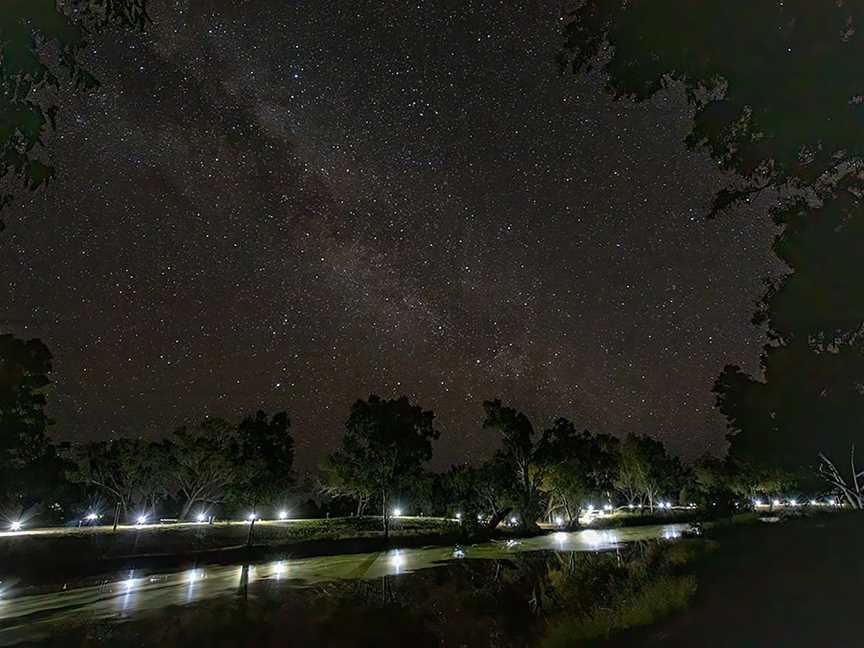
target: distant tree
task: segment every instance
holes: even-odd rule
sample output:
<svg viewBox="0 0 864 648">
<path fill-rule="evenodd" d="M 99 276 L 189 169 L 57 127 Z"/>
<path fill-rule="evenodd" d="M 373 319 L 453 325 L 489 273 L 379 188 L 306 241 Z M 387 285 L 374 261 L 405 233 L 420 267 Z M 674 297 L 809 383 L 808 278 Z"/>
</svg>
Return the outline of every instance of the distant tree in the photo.
<svg viewBox="0 0 864 648">
<path fill-rule="evenodd" d="M 6 509 L 21 512 L 44 501 L 64 480 L 65 464 L 47 435 L 48 426 L 52 423 L 46 413 L 46 391 L 51 383 L 49 376 L 52 370 L 51 354 L 40 340 L 25 341 L 8 334 L 0 335 L 0 499 Z"/>
<path fill-rule="evenodd" d="M 55 171 L 35 155 L 37 145 L 41 145 L 46 130 L 55 123 L 58 108 L 47 103 L 47 90 L 60 88 L 62 72 L 66 73 L 69 84 L 78 89 L 88 89 L 97 85 L 96 79 L 82 67 L 79 55 L 87 43 L 88 33 L 115 25 L 142 28 L 146 22 L 145 0 L 73 0 L 65 3 L 54 0 L 4 0 L 0 17 L 0 156 L 0 181 L 9 174 L 19 177 L 32 190 L 50 181 Z M 11 194 L 0 194 L 0 210 L 11 201 Z"/>
<path fill-rule="evenodd" d="M 248 417 L 241 422 L 232 441 L 230 456 L 233 462 L 233 477 L 229 493 L 234 506 L 247 506 L 252 514 L 260 515 L 259 507 L 265 503 L 273 503 L 286 498 L 293 483 L 292 469 L 294 456 L 294 441 L 289 431 L 290 421 L 286 412 L 279 412 L 270 417 L 263 411 L 258 411 L 254 417 Z M 255 520 L 252 519 L 247 542 L 251 545 Z"/>
<path fill-rule="evenodd" d="M 483 402 L 486 415 L 483 425 L 484 429 L 495 429 L 501 434 L 502 448 L 495 453 L 495 462 L 507 467 L 510 472 L 510 491 L 512 502 L 519 515 L 519 524 L 526 529 L 537 529 L 537 521 L 542 513 L 542 492 L 540 487 L 543 480 L 542 448 L 540 443 L 534 439 L 534 428 L 526 415 L 510 407 L 503 406 L 500 400 L 496 400 Z"/>
<path fill-rule="evenodd" d="M 444 488 L 449 502 L 450 514 L 459 514 L 461 525 L 471 534 L 484 523 L 488 530 L 494 530 L 498 525 L 512 510 L 511 498 L 513 477 L 510 468 L 503 463 L 492 459 L 478 466 L 463 464 L 451 467 L 444 477 Z"/>
<path fill-rule="evenodd" d="M 439 437 L 439 432 L 433 427 L 434 414 L 410 403 L 405 396 L 394 400 L 385 400 L 373 394 L 366 401 L 358 400 L 352 407 L 346 423 L 346 431 L 340 448 L 330 456 L 329 463 L 335 466 L 345 466 L 358 492 L 375 493 L 380 497 L 385 538 L 389 537 L 392 498 L 410 479 L 418 477 L 422 465 L 432 457 L 432 441 Z"/>
<path fill-rule="evenodd" d="M 235 478 L 235 463 L 231 460 L 232 445 L 235 441 L 236 427 L 219 418 L 208 418 L 193 427 L 184 426 L 177 429 L 166 441 L 166 448 L 170 469 L 170 477 L 183 503 L 180 514 L 181 519 L 187 519 L 196 503 L 206 506 L 224 503 L 227 490 Z"/>
<path fill-rule="evenodd" d="M 355 503 L 354 515 L 358 517 L 363 515 L 377 491 L 376 485 L 366 478 L 366 471 L 358 462 L 358 457 L 339 452 L 326 456 L 320 467 L 321 478 L 318 491 L 330 498 L 345 498 Z"/>
<path fill-rule="evenodd" d="M 560 418 L 544 433 L 543 454 L 544 471 L 542 489 L 549 494 L 547 505 L 547 518 L 562 514 L 569 526 L 577 526 L 584 504 L 608 494 L 612 489 L 618 461 L 618 441 L 606 435 L 593 435 L 588 431 L 578 432 L 573 423 L 565 418 Z"/>
<path fill-rule="evenodd" d="M 615 487 L 631 506 L 638 501 L 641 506 L 647 505 L 652 512 L 662 496 L 679 492 L 683 469 L 678 458 L 668 455 L 663 443 L 648 436 L 638 436 L 630 433 L 620 445 L 618 468 L 613 482 Z"/>
<path fill-rule="evenodd" d="M 447 481 L 444 475 L 434 472 L 422 471 L 402 488 L 400 494 L 404 505 L 410 507 L 410 511 L 418 515 L 427 516 L 445 516 L 452 505 L 452 501 L 447 491 Z"/>
<path fill-rule="evenodd" d="M 168 482 L 166 455 L 162 446 L 139 438 L 119 438 L 112 440 L 92 442 L 78 448 L 74 453 L 75 469 L 73 479 L 95 489 L 115 505 L 114 522 L 115 529 L 120 519 L 134 521 L 141 514 L 152 518 L 156 513 L 156 501 L 165 494 Z"/>
</svg>

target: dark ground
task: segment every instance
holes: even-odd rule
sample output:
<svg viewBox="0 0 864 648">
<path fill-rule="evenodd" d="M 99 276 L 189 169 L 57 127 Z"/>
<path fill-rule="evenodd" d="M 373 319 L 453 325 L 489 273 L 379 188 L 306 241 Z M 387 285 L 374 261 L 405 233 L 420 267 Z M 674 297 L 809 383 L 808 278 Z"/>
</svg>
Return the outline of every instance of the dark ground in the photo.
<svg viewBox="0 0 864 648">
<path fill-rule="evenodd" d="M 702 566 L 698 573 L 699 590 L 693 604 L 687 611 L 651 628 L 624 635 L 610 643 L 617 646 L 710 646 L 714 647 L 817 646 L 864 646 L 864 617 L 861 598 L 864 585 L 864 516 L 850 513 L 795 520 L 780 524 L 763 523 L 745 528 L 732 528 L 715 532 L 720 547 Z"/>
</svg>

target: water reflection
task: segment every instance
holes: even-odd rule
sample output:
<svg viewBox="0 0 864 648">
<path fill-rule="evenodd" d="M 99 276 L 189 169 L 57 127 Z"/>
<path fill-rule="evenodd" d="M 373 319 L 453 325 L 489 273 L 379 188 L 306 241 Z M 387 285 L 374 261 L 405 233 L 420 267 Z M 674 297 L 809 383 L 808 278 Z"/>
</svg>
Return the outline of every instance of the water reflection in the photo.
<svg viewBox="0 0 864 648">
<path fill-rule="evenodd" d="M 158 613 L 172 605 L 231 603 L 238 595 L 247 598 L 253 589 L 257 596 L 286 596 L 290 591 L 325 583 L 355 583 L 356 588 L 370 587 L 362 583 L 380 582 L 382 589 L 379 595 L 384 600 L 393 600 L 391 577 L 447 566 L 451 570 L 462 564 L 469 570 L 489 572 L 488 579 L 499 586 L 515 578 L 528 594 L 528 608 L 533 614 L 543 609 L 548 598 L 550 561 L 558 570 L 580 552 L 596 553 L 648 539 L 678 539 L 687 525 L 662 526 L 609 530 L 560 531 L 534 538 L 483 543 L 469 546 L 398 549 L 380 553 L 358 554 L 276 561 L 254 565 L 211 565 L 174 573 L 146 575 L 129 572 L 112 580 L 75 587 L 59 587 L 52 591 L 27 594 L 20 586 L 6 587 L 0 609 L 0 645 L 29 638 L 49 635 L 54 627 L 121 618 L 135 618 Z"/>
</svg>

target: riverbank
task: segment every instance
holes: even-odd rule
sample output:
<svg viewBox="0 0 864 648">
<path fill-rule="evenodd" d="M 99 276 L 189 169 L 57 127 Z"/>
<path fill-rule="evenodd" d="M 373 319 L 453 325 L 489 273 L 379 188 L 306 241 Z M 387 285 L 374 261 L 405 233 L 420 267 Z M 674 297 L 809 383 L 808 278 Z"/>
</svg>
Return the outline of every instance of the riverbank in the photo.
<svg viewBox="0 0 864 648">
<path fill-rule="evenodd" d="M 687 609 L 658 624 L 620 635 L 608 643 L 615 646 L 799 646 L 848 646 L 860 644 L 860 589 L 863 573 L 859 551 L 864 544 L 864 516 L 853 511 L 785 519 L 775 523 L 760 522 L 751 517 L 741 519 L 738 524 L 719 524 L 707 529 L 706 535 L 715 542 L 715 549 L 706 559 L 693 564 L 692 573 L 698 583 L 696 594 Z"/>
<path fill-rule="evenodd" d="M 38 529 L 23 533 L 0 533 L 0 563 L 4 577 L 15 576 L 31 582 L 48 579 L 75 578 L 93 574 L 129 569 L 150 569 L 214 563 L 264 560 L 276 553 L 299 557 L 379 551 L 394 543 L 404 547 L 457 543 L 462 535 L 458 521 L 441 518 L 402 517 L 392 521 L 390 542 L 382 537 L 380 517 L 273 521 L 256 521 L 252 546 L 246 544 L 250 524 L 241 522 L 195 523 L 131 526 L 121 526 L 114 532 L 111 527 L 91 527 Z"/>
<path fill-rule="evenodd" d="M 14 576 L 33 582 L 63 578 L 74 579 L 93 574 L 132 569 L 157 569 L 183 567 L 194 565 L 266 560 L 278 554 L 295 558 L 381 551 L 396 546 L 408 548 L 482 541 L 496 537 L 513 538 L 529 536 L 514 529 L 502 528 L 495 532 L 482 532 L 468 539 L 458 521 L 454 519 L 404 516 L 392 520 L 391 537 L 387 541 L 382 535 L 380 517 L 256 521 L 252 546 L 247 546 L 248 522 L 158 524 L 118 527 L 116 532 L 109 526 L 33 529 L 17 533 L 0 533 L 0 565 L 4 566 L 2 576 Z M 617 514 L 595 519 L 589 528 L 606 529 L 693 521 L 694 511 L 658 512 L 652 515 Z M 550 527 L 541 529 L 540 533 L 550 533 L 557 529 Z"/>
<path fill-rule="evenodd" d="M 391 538 L 387 540 L 382 537 L 381 517 L 373 517 L 256 521 L 252 546 L 247 546 L 248 522 L 185 523 L 121 526 L 115 531 L 109 526 L 92 526 L 31 529 L 16 533 L 0 533 L 0 576 L 15 576 L 33 582 L 63 578 L 75 579 L 93 574 L 132 569 L 181 568 L 194 565 L 266 560 L 277 555 L 303 557 L 375 552 L 396 546 L 409 548 L 483 541 L 497 537 L 514 538 L 531 536 L 514 529 L 501 527 L 495 532 L 481 530 L 469 539 L 457 519 L 404 516 L 392 519 Z M 694 521 L 698 512 L 688 509 L 643 513 L 619 512 L 594 519 L 588 528 L 607 529 Z M 546 525 L 538 533 L 551 533 L 558 529 Z"/>
</svg>

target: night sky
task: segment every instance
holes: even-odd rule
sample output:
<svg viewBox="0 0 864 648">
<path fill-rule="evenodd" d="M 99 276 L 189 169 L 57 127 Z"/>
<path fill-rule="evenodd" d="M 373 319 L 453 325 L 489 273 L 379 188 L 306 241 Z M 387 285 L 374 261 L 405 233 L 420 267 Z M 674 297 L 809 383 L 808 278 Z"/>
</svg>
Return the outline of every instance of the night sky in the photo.
<svg viewBox="0 0 864 648">
<path fill-rule="evenodd" d="M 340 437 L 351 402 L 372 392 L 388 397 L 405 394 L 435 411 L 442 436 L 436 447 L 436 466 L 490 453 L 491 433 L 482 431 L 482 400 L 496 396 L 531 413 L 538 428 L 562 414 L 597 432 L 651 434 L 687 457 L 725 449 L 723 420 L 713 407 L 711 384 L 726 362 L 755 367 L 764 338 L 748 321 L 766 275 L 776 271 L 769 252 L 772 231 L 762 205 L 707 221 L 707 206 L 724 180 L 706 155 L 683 147 L 691 113 L 674 92 L 641 106 L 607 97 L 601 79 L 559 74 L 554 58 L 561 41 L 557 2 L 464 2 L 153 1 L 147 35 L 107 34 L 87 59 L 104 85 L 90 95 L 61 96 L 58 132 L 45 142 L 59 178 L 48 190 L 25 196 L 3 217 L 9 227 L 1 236 L 0 301 L 11 306 L 3 326 L 21 336 L 43 338 L 55 355 L 54 436 L 76 440 L 131 434 L 158 437 L 185 420 L 218 414 L 234 419 L 257 408 L 289 410 L 302 466 L 311 466 Z"/>
</svg>

